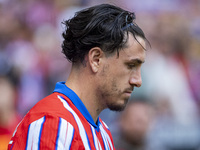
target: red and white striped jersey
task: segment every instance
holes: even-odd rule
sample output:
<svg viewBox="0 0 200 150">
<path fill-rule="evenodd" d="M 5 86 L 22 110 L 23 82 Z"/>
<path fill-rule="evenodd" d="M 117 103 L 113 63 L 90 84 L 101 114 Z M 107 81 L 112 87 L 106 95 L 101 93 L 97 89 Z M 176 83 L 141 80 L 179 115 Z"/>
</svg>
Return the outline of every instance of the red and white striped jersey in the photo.
<svg viewBox="0 0 200 150">
<path fill-rule="evenodd" d="M 91 116 L 86 108 L 78 96 L 62 82 L 58 82 L 55 89 L 53 93 L 40 101 L 28 112 L 17 127 L 9 144 L 8 147 L 9 150 L 35 150 L 44 149 L 67 150 L 114 150 L 113 140 L 110 132 L 108 128 L 104 122 L 98 117 L 97 123 L 94 122 Z"/>
</svg>

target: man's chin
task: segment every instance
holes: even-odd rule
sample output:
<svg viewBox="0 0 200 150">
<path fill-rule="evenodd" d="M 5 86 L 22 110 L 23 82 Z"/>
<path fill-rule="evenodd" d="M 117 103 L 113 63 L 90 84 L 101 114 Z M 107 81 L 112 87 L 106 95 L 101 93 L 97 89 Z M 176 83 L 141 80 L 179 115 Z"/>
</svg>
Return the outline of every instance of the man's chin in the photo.
<svg viewBox="0 0 200 150">
<path fill-rule="evenodd" d="M 123 111 L 125 108 L 128 101 L 129 100 L 124 100 L 126 101 L 122 104 L 112 104 L 108 105 L 108 108 L 113 111 Z"/>
</svg>

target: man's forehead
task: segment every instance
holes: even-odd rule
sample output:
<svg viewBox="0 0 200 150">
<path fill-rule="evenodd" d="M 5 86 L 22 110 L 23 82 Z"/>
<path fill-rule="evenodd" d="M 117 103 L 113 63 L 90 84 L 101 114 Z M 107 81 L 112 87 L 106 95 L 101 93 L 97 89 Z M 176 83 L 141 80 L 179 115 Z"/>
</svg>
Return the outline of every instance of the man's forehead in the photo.
<svg viewBox="0 0 200 150">
<path fill-rule="evenodd" d="M 146 48 L 146 44 L 145 40 L 141 37 L 136 35 L 137 36 L 133 36 L 132 34 L 129 34 L 129 38 L 127 42 L 128 45 L 126 46 L 131 46 L 132 44 L 139 45 L 145 50 Z"/>
<path fill-rule="evenodd" d="M 126 47 L 125 47 L 121 50 L 122 56 L 123 54 L 125 55 L 131 58 L 128 59 L 135 59 L 143 57 L 141 58 L 144 59 L 145 59 L 146 51 L 146 44 L 144 39 L 138 36 L 134 37 L 133 36 L 129 36 L 129 38 L 127 42 Z M 143 59 L 142 61 L 144 61 Z"/>
</svg>

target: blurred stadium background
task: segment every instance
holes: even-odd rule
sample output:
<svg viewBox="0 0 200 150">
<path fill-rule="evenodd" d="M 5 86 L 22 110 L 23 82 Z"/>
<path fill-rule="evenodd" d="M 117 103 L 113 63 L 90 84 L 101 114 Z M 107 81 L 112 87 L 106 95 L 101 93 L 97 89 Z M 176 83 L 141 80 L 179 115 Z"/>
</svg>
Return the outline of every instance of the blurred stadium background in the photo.
<svg viewBox="0 0 200 150">
<path fill-rule="evenodd" d="M 147 50 L 147 59 L 142 69 L 143 84 L 142 87 L 134 91 L 130 101 L 136 104 L 128 113 L 131 113 L 130 118 L 122 117 L 126 113 L 111 112 L 107 110 L 103 111 L 101 115 L 102 119 L 108 124 L 113 135 L 117 150 L 133 149 L 134 150 L 200 150 L 200 126 L 199 122 L 200 116 L 200 17 L 200 0 L 112 0 L 8 0 L 0 0 L 0 106 L 0 150 L 4 150 L 9 141 L 16 126 L 20 120 L 34 104 L 44 97 L 52 92 L 57 81 L 64 81 L 67 79 L 71 65 L 64 57 L 61 52 L 62 35 L 63 27 L 61 22 L 73 16 L 74 12 L 86 7 L 96 4 L 109 3 L 117 5 L 136 13 L 136 22 L 144 31 L 152 47 Z M 149 106 L 138 105 L 138 102 Z"/>
</svg>

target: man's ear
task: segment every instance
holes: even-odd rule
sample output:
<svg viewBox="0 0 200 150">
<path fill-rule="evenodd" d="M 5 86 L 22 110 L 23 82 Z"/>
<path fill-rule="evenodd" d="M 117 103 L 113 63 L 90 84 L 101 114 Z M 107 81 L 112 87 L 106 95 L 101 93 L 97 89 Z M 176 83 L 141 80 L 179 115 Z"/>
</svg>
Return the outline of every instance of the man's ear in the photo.
<svg viewBox="0 0 200 150">
<path fill-rule="evenodd" d="M 88 54 L 89 64 L 93 72 L 96 72 L 94 73 L 98 72 L 102 59 L 104 56 L 104 52 L 100 49 L 102 48 L 96 47 L 95 47 L 91 49 L 90 50 Z"/>
</svg>

